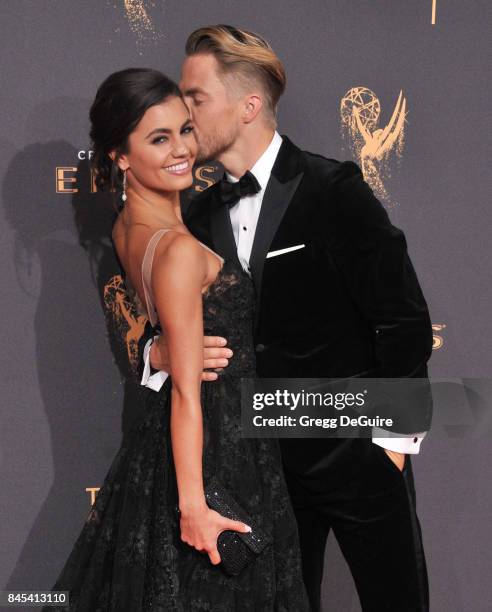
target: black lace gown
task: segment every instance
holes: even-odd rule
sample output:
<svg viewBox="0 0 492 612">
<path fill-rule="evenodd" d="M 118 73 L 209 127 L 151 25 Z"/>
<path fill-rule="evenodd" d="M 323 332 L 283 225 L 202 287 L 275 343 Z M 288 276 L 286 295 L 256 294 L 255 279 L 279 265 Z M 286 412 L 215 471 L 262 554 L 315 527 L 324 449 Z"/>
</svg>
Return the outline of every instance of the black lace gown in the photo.
<svg viewBox="0 0 492 612">
<path fill-rule="evenodd" d="M 150 394 L 142 414 L 125 437 L 98 493 L 81 532 L 53 590 L 68 590 L 70 594 L 70 610 L 81 612 L 138 612 L 142 611 L 217 612 L 302 612 L 310 610 L 302 579 L 297 529 L 284 480 L 277 440 L 242 438 L 240 422 L 240 377 L 255 376 L 253 339 L 251 333 L 254 302 L 254 289 L 251 279 L 238 264 L 226 260 L 214 283 L 207 290 L 203 297 L 205 334 L 225 336 L 234 355 L 216 382 L 203 382 L 201 395 L 204 424 L 204 480 L 215 475 L 264 531 L 273 536 L 273 542 L 237 577 L 226 576 L 220 565 L 213 566 L 206 555 L 181 542 L 177 511 L 178 500 L 170 437 L 170 382 L 169 377 L 159 392 Z M 47 611 L 68 609 L 45 607 Z"/>
</svg>

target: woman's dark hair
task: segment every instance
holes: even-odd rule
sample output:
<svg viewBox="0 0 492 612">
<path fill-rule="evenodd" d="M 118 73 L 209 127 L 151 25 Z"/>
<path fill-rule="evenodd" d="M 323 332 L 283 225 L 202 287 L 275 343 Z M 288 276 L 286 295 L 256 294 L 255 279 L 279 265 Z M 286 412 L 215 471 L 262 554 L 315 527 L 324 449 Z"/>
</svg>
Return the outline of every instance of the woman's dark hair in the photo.
<svg viewBox="0 0 492 612">
<path fill-rule="evenodd" d="M 148 109 L 153 106 L 161 103 L 171 95 L 183 98 L 177 84 L 157 70 L 142 68 L 129 68 L 110 74 L 98 89 L 89 113 L 91 124 L 90 135 L 93 150 L 92 167 L 95 173 L 95 180 L 98 190 L 118 190 L 122 188 L 123 173 L 119 168 L 117 162 L 120 155 L 128 152 L 128 138 Z M 114 161 L 108 156 L 111 150 L 116 150 L 116 157 Z"/>
</svg>

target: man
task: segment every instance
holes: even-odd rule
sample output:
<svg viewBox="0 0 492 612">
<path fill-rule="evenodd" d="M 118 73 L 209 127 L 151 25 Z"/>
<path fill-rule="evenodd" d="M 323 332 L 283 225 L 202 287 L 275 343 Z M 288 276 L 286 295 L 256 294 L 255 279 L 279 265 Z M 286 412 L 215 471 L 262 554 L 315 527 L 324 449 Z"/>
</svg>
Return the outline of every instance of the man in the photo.
<svg viewBox="0 0 492 612">
<path fill-rule="evenodd" d="M 343 162 L 304 152 L 276 131 L 276 107 L 286 85 L 283 65 L 268 44 L 255 34 L 226 25 L 198 29 L 188 39 L 180 86 L 193 118 L 201 160 L 219 160 L 226 169 L 226 176 L 183 207 L 183 220 L 195 237 L 226 258 L 236 258 L 253 279 L 258 297 L 254 334 L 259 377 L 426 377 L 433 339 L 428 309 L 407 253 L 403 232 L 391 224 L 387 214 L 363 178 L 359 167 L 351 161 Z M 375 430 L 373 439 L 284 439 L 281 443 L 285 472 L 298 523 L 305 581 L 313 610 L 319 611 L 325 544 L 332 528 L 354 578 L 364 611 L 428 611 L 428 584 L 409 455 L 417 452 L 425 432 L 405 437 L 385 437 Z M 163 338 L 148 341 L 144 351 L 145 367 L 142 383 L 158 391 L 169 367 Z M 204 369 L 221 369 L 234 357 L 221 338 L 204 338 Z M 203 373 L 203 381 L 215 380 L 216 372 Z M 151 364 L 159 371 L 149 377 Z"/>
</svg>

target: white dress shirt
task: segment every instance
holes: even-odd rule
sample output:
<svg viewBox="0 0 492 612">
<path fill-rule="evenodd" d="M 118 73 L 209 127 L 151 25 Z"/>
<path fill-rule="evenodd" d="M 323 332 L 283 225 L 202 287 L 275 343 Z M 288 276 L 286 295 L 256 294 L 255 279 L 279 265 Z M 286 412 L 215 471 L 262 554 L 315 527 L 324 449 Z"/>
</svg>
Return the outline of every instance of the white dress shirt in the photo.
<svg viewBox="0 0 492 612">
<path fill-rule="evenodd" d="M 270 144 L 251 169 L 252 173 L 262 188 L 258 193 L 242 197 L 237 204 L 230 208 L 230 217 L 239 260 L 244 270 L 250 275 L 249 263 L 255 232 L 266 187 L 270 177 L 273 166 L 282 143 L 282 138 L 276 131 Z M 240 179 L 226 172 L 226 176 L 230 182 L 236 182 Z"/>
<path fill-rule="evenodd" d="M 244 270 L 250 275 L 249 262 L 256 228 L 265 191 L 275 161 L 282 143 L 282 138 L 276 130 L 268 147 L 250 170 L 261 186 L 261 190 L 255 194 L 245 196 L 229 209 L 232 228 L 237 248 L 238 258 Z M 420 448 L 420 444 L 426 432 L 409 435 L 402 438 L 402 434 L 396 434 L 374 427 L 372 441 L 379 446 L 398 452 L 412 454 L 417 454 Z M 150 388 L 155 391 L 159 391 L 169 374 L 162 370 L 150 376 L 150 347 L 152 343 L 159 335 L 148 340 L 144 348 L 143 357 L 145 364 L 141 384 Z M 226 172 L 227 179 L 231 182 L 236 182 L 240 179 Z"/>
</svg>

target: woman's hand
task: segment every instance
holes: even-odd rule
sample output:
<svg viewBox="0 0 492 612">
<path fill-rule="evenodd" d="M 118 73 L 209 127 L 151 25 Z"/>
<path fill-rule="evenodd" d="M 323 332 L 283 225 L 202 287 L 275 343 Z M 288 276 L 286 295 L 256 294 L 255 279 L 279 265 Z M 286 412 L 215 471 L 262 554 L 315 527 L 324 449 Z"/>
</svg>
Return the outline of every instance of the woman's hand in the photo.
<svg viewBox="0 0 492 612">
<path fill-rule="evenodd" d="M 213 565 L 219 564 L 221 560 L 217 547 L 217 538 L 222 531 L 229 530 L 245 533 L 250 532 L 251 528 L 242 522 L 229 519 L 211 509 L 206 505 L 187 511 L 182 511 L 180 516 L 181 540 L 201 552 L 206 552 L 209 556 L 210 560 Z"/>
</svg>

